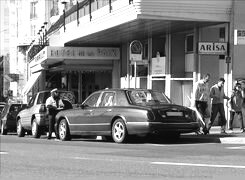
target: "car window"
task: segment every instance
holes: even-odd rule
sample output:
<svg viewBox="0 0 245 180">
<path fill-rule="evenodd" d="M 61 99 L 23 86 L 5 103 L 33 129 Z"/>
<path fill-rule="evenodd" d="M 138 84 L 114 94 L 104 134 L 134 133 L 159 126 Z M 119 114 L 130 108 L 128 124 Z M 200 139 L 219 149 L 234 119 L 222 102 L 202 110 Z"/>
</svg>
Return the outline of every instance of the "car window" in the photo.
<svg viewBox="0 0 245 180">
<path fill-rule="evenodd" d="M 100 96 L 100 93 L 95 93 L 91 95 L 84 103 L 84 105 L 91 107 L 96 107 L 97 105 L 98 100 Z"/>
<path fill-rule="evenodd" d="M 32 107 L 34 105 L 34 101 L 36 96 L 35 94 L 30 100 L 28 104 L 28 107 Z"/>
<path fill-rule="evenodd" d="M 22 104 L 12 104 L 9 110 L 9 112 L 19 112 L 22 108 Z"/>
<path fill-rule="evenodd" d="M 50 92 L 42 92 L 44 93 L 39 93 L 38 99 L 37 100 L 37 104 L 45 104 L 46 103 L 46 99 L 50 96 Z"/>
<path fill-rule="evenodd" d="M 142 90 L 131 90 L 133 91 L 128 91 L 129 96 L 133 104 L 142 105 L 150 105 L 167 104 L 172 102 L 164 95 L 164 93 L 156 91 Z"/>
<path fill-rule="evenodd" d="M 112 92 L 105 92 L 104 94 L 103 92 L 102 100 L 99 106 L 103 107 L 107 106 L 111 106 L 114 105 L 114 100 L 113 102 L 114 98 L 114 93 Z"/>
</svg>

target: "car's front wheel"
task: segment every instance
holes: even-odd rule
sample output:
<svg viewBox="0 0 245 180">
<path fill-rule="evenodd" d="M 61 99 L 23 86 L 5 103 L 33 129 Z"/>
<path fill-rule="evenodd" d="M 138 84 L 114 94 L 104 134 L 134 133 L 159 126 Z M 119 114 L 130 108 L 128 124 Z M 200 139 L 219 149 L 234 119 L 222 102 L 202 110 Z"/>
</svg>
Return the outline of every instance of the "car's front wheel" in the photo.
<svg viewBox="0 0 245 180">
<path fill-rule="evenodd" d="M 127 136 L 128 136 L 126 126 L 123 120 L 122 119 L 118 119 L 113 123 L 112 128 L 112 137 L 114 141 L 114 142 L 119 143 L 121 143 L 126 142 Z"/>
<path fill-rule="evenodd" d="M 34 119 L 32 123 L 32 136 L 35 138 L 40 138 L 41 134 L 40 132 L 40 128 L 38 124 L 37 123 L 36 119 Z"/>
<path fill-rule="evenodd" d="M 62 119 L 59 124 L 58 127 L 58 133 L 59 139 L 63 141 L 70 140 L 71 138 L 68 124 L 66 120 L 64 119 Z"/>
<path fill-rule="evenodd" d="M 8 130 L 4 128 L 4 123 L 2 121 L 1 126 L 1 134 L 3 135 L 7 135 Z"/>
<path fill-rule="evenodd" d="M 17 133 L 18 137 L 24 137 L 25 136 L 25 132 L 24 129 L 21 124 L 21 122 L 20 118 L 17 122 Z"/>
</svg>

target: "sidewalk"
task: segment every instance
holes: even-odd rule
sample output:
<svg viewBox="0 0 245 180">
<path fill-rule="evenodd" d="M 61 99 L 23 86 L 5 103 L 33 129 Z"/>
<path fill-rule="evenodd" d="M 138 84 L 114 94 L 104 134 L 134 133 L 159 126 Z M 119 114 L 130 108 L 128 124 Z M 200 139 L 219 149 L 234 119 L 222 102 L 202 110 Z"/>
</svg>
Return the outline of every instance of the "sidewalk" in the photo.
<svg viewBox="0 0 245 180">
<path fill-rule="evenodd" d="M 198 135 L 192 133 L 188 135 L 194 136 L 195 135 L 200 138 L 207 139 L 212 139 L 213 142 L 218 142 L 224 144 L 245 144 L 245 133 L 240 133 L 240 129 L 238 128 L 233 128 L 233 132 L 232 132 L 228 130 L 227 131 L 226 130 L 227 134 L 220 134 L 221 128 L 220 126 L 214 126 L 210 129 L 210 133 L 207 135 L 202 135 L 204 134 Z"/>
</svg>

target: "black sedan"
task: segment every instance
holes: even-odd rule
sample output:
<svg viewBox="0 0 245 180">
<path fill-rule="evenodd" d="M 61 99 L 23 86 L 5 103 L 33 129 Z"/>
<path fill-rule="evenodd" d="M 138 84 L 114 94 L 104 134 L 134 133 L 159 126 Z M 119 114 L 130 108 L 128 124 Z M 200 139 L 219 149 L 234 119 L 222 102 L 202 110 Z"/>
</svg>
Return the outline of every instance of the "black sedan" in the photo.
<svg viewBox="0 0 245 180">
<path fill-rule="evenodd" d="M 73 135 L 83 135 L 102 136 L 107 139 L 111 139 L 118 143 L 123 143 L 132 135 L 137 135 L 144 136 L 150 134 L 156 134 L 160 136 L 165 135 L 171 135 L 175 137 L 179 137 L 181 133 L 187 133 L 194 132 L 199 130 L 199 124 L 197 121 L 195 112 L 189 108 L 171 103 L 171 102 L 164 93 L 156 91 L 144 89 L 105 89 L 92 93 L 82 104 L 80 108 L 62 111 L 57 114 L 55 128 L 57 137 L 64 141 L 65 140 L 70 140 Z"/>
</svg>

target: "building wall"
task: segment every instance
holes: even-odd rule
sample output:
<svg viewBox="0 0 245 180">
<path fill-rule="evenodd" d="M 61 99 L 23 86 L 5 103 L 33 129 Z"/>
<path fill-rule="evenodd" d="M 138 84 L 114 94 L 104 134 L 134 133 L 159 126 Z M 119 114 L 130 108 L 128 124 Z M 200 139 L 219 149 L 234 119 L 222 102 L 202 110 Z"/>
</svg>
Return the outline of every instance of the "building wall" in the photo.
<svg viewBox="0 0 245 180">
<path fill-rule="evenodd" d="M 244 68 L 240 68 L 243 67 L 245 67 L 245 45 L 234 45 L 234 50 L 233 65 L 233 80 L 235 80 L 237 78 L 245 78 L 245 73 Z M 234 11 L 234 30 L 236 29 L 240 29 L 245 30 L 245 10 L 244 12 L 245 6 L 245 1 L 235 0 Z M 234 35 L 234 31 L 233 30 L 232 35 Z M 235 43 L 231 42 L 233 46 L 233 44 Z"/>
</svg>

